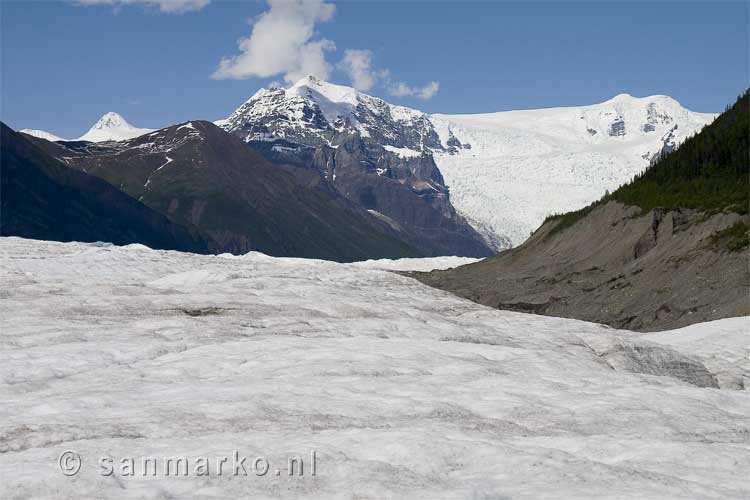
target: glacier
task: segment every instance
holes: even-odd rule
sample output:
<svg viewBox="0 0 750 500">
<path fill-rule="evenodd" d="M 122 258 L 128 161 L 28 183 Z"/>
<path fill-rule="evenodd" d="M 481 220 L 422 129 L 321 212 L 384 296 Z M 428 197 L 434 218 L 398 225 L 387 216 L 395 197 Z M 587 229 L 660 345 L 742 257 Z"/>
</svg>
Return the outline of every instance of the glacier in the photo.
<svg viewBox="0 0 750 500">
<path fill-rule="evenodd" d="M 210 256 L 151 250 L 141 245 L 119 247 L 101 243 L 59 243 L 0 237 L 2 287 L 0 358 L 0 498 L 222 498 L 535 499 L 539 498 L 734 499 L 750 498 L 750 393 L 742 389 L 750 376 L 750 319 L 732 318 L 667 332 L 636 333 L 573 320 L 493 310 L 423 285 L 392 270 L 427 269 L 468 263 L 454 258 L 346 264 L 293 258 L 275 258 L 260 254 Z M 99 457 L 231 456 L 232 450 L 278 463 L 290 455 L 317 456 L 315 475 L 130 476 L 100 474 Z M 81 470 L 73 476 L 62 475 L 57 463 L 66 449 L 81 456 Z"/>
</svg>

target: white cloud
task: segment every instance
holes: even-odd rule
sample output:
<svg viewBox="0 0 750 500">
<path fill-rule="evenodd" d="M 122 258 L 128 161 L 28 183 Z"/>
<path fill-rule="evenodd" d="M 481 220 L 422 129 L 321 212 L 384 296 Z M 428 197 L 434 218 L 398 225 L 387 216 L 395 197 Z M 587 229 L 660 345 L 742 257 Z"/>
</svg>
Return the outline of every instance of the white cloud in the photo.
<svg viewBox="0 0 750 500">
<path fill-rule="evenodd" d="M 337 47 L 333 41 L 323 38 L 317 38 L 316 23 L 330 21 L 335 12 L 335 5 L 322 0 L 267 0 L 269 9 L 250 21 L 252 27 L 250 36 L 238 40 L 239 54 L 222 58 L 211 77 L 215 79 L 242 79 L 282 75 L 286 83 L 292 83 L 308 75 L 313 75 L 325 80 L 329 77 L 332 67 L 325 55 Z M 426 100 L 436 95 L 439 89 L 439 82 L 433 81 L 423 87 L 411 86 L 406 83 L 392 80 L 388 69 L 378 69 L 373 66 L 371 49 L 347 49 L 336 67 L 347 75 L 353 87 L 361 91 L 367 91 L 380 83 L 386 88 L 389 94 L 398 97 L 410 96 Z M 118 9 L 124 6 L 137 4 L 158 7 L 161 12 L 174 14 L 203 9 L 212 0 L 73 0 L 80 5 L 110 5 Z M 278 82 L 272 84 L 280 86 Z"/>
<path fill-rule="evenodd" d="M 339 63 L 339 67 L 348 75 L 354 88 L 358 90 L 366 91 L 373 87 L 377 80 L 379 75 L 372 69 L 372 53 L 370 50 L 348 49 L 344 51 L 344 56 Z"/>
<path fill-rule="evenodd" d="M 327 79 L 331 69 L 324 52 L 335 49 L 335 44 L 325 38 L 314 40 L 316 23 L 330 20 L 335 12 L 335 6 L 322 0 L 268 0 L 269 9 L 252 21 L 252 30 L 249 37 L 241 39 L 238 43 L 240 54 L 223 58 L 212 77 L 218 79 L 243 79 L 253 77 L 268 77 L 283 74 L 286 81 L 291 82 L 309 74 Z"/>
<path fill-rule="evenodd" d="M 412 96 L 426 100 L 436 95 L 439 89 L 439 82 L 433 81 L 422 87 L 410 86 L 405 83 L 392 80 L 388 69 L 379 70 L 374 68 L 372 62 L 372 54 L 371 50 L 355 49 L 346 49 L 338 67 L 348 75 L 354 88 L 361 91 L 367 91 L 380 82 L 384 83 L 391 95 L 399 97 Z"/>
<path fill-rule="evenodd" d="M 432 98 L 439 90 L 439 82 L 435 81 L 431 81 L 426 85 L 422 87 L 414 86 L 410 86 L 402 82 L 391 82 L 388 90 L 391 95 L 399 97 L 408 96 L 413 96 L 425 100 Z"/>
<path fill-rule="evenodd" d="M 393 83 L 389 89 L 389 94 L 400 97 L 404 96 L 413 95 L 413 90 L 403 82 Z"/>
<path fill-rule="evenodd" d="M 211 77 L 215 79 L 245 79 L 255 77 L 267 78 L 282 75 L 286 83 L 293 83 L 310 74 L 326 80 L 333 69 L 326 57 L 328 52 L 336 48 L 333 41 L 317 36 L 316 23 L 328 21 L 334 16 L 335 6 L 323 0 L 267 0 L 269 9 L 250 21 L 252 27 L 250 36 L 239 40 L 238 45 L 240 53 L 229 57 L 224 57 Z M 393 96 L 411 96 L 423 99 L 430 99 L 439 91 L 439 82 L 433 81 L 423 87 L 411 86 L 391 79 L 388 69 L 379 69 L 373 65 L 373 55 L 370 49 L 345 49 L 343 56 L 335 67 L 347 75 L 353 87 L 361 91 L 367 91 L 381 83 Z"/>
<path fill-rule="evenodd" d="M 200 10 L 210 3 L 210 0 L 77 0 L 78 4 L 87 6 L 90 5 L 111 5 L 115 7 L 120 7 L 133 4 L 142 4 L 150 6 L 158 7 L 161 12 L 166 13 L 175 14 L 190 11 Z"/>
</svg>

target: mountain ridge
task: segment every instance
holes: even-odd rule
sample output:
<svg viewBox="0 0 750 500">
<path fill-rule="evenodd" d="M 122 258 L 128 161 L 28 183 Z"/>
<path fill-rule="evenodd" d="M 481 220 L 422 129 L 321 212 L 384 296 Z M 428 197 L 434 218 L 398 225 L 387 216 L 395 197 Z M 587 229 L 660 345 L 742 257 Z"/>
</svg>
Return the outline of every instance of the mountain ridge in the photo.
<svg viewBox="0 0 750 500">
<path fill-rule="evenodd" d="M 639 97 L 621 93 L 599 104 L 461 115 L 431 114 L 392 104 L 354 89 L 308 76 L 287 87 L 260 88 L 227 118 L 215 122 L 225 130 L 237 136 L 275 162 L 317 169 L 327 182 L 361 208 L 373 211 L 413 234 L 412 244 L 437 232 L 460 234 L 465 243 L 432 243 L 421 250 L 431 255 L 450 253 L 483 256 L 474 239 L 496 252 L 519 244 L 551 214 L 582 208 L 631 179 L 713 119 L 714 115 L 689 111 L 667 95 Z M 107 113 L 81 140 L 125 140 L 151 131 L 130 126 L 119 114 Z M 427 230 L 400 207 L 382 196 L 388 189 L 411 190 L 414 199 L 405 203 L 428 204 L 443 220 L 429 216 L 433 221 Z M 341 175 L 346 170 L 353 174 L 359 166 L 364 173 L 376 174 L 381 180 L 365 175 Z M 338 149 L 348 143 L 346 155 Z M 455 229 L 441 229 L 446 223 Z M 400 194 L 403 205 L 407 193 Z"/>
<path fill-rule="evenodd" d="M 278 87 L 258 90 L 222 123 L 224 129 L 252 143 L 282 140 L 307 146 L 336 148 L 344 138 L 355 134 L 401 158 L 415 158 L 426 154 L 432 156 L 459 215 L 467 219 L 496 251 L 518 244 L 550 214 L 582 207 L 625 182 L 713 119 L 715 115 L 689 111 L 669 96 L 656 95 L 639 98 L 624 93 L 594 105 L 460 115 L 431 114 L 392 104 L 349 87 L 333 84 L 308 76 L 285 89 Z M 334 174 L 323 169 L 331 182 Z M 542 190 L 543 196 L 534 195 L 534 190 Z"/>
</svg>

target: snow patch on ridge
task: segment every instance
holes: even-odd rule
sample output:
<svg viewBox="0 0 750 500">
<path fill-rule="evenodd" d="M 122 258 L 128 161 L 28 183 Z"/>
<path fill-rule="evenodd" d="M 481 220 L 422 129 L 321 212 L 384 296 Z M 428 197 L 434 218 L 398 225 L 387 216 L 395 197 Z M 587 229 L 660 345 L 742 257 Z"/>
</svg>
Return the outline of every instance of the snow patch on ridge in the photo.
<svg viewBox="0 0 750 500">
<path fill-rule="evenodd" d="M 402 157 L 407 158 L 420 157 L 424 153 L 417 151 L 407 148 L 399 148 L 394 146 L 388 145 L 384 145 L 383 148 L 390 152 Z"/>
<path fill-rule="evenodd" d="M 155 170 L 154 172 L 158 172 L 159 171 L 173 161 L 174 161 L 173 159 L 167 156 L 166 157 L 166 162 L 164 163 Z"/>
<path fill-rule="evenodd" d="M 178 131 L 182 129 L 185 129 L 198 130 L 194 127 L 192 122 L 189 122 L 177 128 Z"/>
</svg>

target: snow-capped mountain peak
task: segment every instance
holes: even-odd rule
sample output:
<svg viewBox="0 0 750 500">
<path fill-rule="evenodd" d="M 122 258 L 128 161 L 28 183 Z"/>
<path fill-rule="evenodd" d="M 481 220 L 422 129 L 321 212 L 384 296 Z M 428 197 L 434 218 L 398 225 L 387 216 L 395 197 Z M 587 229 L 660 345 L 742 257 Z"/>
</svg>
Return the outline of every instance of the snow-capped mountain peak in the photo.
<svg viewBox="0 0 750 500">
<path fill-rule="evenodd" d="M 151 129 L 137 128 L 128 123 L 121 115 L 115 112 L 107 112 L 90 128 L 88 132 L 79 138 L 80 141 L 98 142 L 127 140 L 154 131 Z"/>
<path fill-rule="evenodd" d="M 382 145 L 421 151 L 443 148 L 425 113 L 415 110 L 390 104 L 379 98 L 368 95 L 346 86 L 330 83 L 308 75 L 287 88 L 272 87 L 259 90 L 229 117 L 223 127 L 247 141 L 282 139 L 314 146 L 332 143 L 337 135 L 344 133 L 356 133 Z"/>
<path fill-rule="evenodd" d="M 109 128 L 132 127 L 122 116 L 115 112 L 108 112 L 104 114 L 94 126 L 93 128 L 100 130 L 102 129 Z"/>
<path fill-rule="evenodd" d="M 24 134 L 43 139 L 53 142 L 58 141 L 63 141 L 67 140 L 49 132 L 43 130 L 33 129 L 23 129 L 19 131 L 19 132 Z"/>
<path fill-rule="evenodd" d="M 286 90 L 287 96 L 296 96 L 310 99 L 320 106 L 326 117 L 329 122 L 333 122 L 340 117 L 345 117 L 351 114 L 363 98 L 364 94 L 362 94 L 353 88 L 334 84 L 321 80 L 314 76 L 310 75 L 298 81 Z"/>
</svg>

